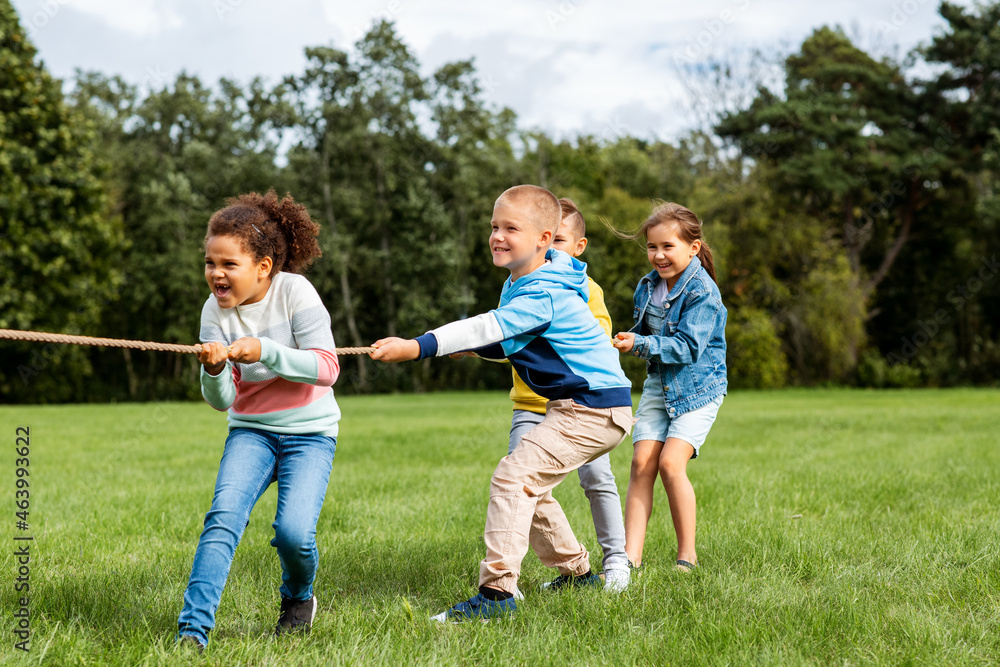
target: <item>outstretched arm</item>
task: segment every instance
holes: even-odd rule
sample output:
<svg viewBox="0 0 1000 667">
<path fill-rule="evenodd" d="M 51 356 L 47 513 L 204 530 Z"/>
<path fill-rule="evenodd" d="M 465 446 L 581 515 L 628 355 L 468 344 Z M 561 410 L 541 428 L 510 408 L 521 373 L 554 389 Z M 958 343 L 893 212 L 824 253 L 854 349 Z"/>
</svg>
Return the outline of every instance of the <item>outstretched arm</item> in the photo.
<svg viewBox="0 0 1000 667">
<path fill-rule="evenodd" d="M 489 359 L 502 359 L 506 356 L 500 342 L 519 334 L 544 331 L 551 321 L 552 311 L 550 297 L 542 292 L 537 298 L 517 298 L 518 304 L 510 303 L 487 313 L 443 325 L 414 339 L 388 338 L 377 341 L 372 345 L 378 349 L 370 354 L 372 359 L 392 362 L 421 359 L 428 357 L 449 355 L 472 350 L 479 356 Z"/>
<path fill-rule="evenodd" d="M 420 345 L 415 339 L 404 339 L 396 337 L 390 337 L 379 340 L 372 344 L 374 350 L 368 354 L 374 360 L 379 360 L 385 362 L 398 362 L 414 360 L 418 359 L 420 355 Z"/>
<path fill-rule="evenodd" d="M 421 359 L 428 357 L 450 355 L 471 350 L 489 358 L 503 358 L 503 353 L 497 344 L 505 338 L 504 334 L 493 312 L 444 325 L 415 339 L 405 339 L 393 337 L 378 340 L 372 346 L 376 348 L 370 355 L 371 359 L 389 362 L 395 362 Z"/>
<path fill-rule="evenodd" d="M 415 339 L 420 349 L 419 358 L 449 355 L 460 352 L 474 351 L 490 358 L 503 358 L 503 353 L 494 349 L 500 341 L 504 340 L 505 335 L 495 314 L 491 311 L 483 314 L 443 325 Z"/>
</svg>

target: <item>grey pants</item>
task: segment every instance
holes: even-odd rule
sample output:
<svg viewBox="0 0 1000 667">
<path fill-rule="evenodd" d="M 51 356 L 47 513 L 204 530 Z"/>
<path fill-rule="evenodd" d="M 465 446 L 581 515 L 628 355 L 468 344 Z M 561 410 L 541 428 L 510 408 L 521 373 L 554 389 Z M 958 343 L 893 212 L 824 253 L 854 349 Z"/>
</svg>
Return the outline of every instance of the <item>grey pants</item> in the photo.
<svg viewBox="0 0 1000 667">
<path fill-rule="evenodd" d="M 609 454 L 606 453 L 579 468 L 578 472 L 580 483 L 590 503 L 597 539 L 603 551 L 602 570 L 617 569 L 628 569 L 628 561 L 625 551 L 625 537 L 621 501 L 614 476 L 611 469 Z M 514 410 L 511 425 L 508 455 L 512 453 L 520 442 L 523 435 L 542 422 L 545 415 L 523 410 Z"/>
</svg>

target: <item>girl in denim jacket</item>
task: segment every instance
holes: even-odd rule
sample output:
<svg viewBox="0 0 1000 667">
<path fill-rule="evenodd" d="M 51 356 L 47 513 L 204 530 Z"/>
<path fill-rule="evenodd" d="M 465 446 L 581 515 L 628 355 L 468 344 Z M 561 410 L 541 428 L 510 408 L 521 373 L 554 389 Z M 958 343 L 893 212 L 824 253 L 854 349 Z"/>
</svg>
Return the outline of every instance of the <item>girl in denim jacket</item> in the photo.
<svg viewBox="0 0 1000 667">
<path fill-rule="evenodd" d="M 651 515 L 654 485 L 658 473 L 667 493 L 677 541 L 676 567 L 686 571 L 698 565 L 695 543 L 696 509 L 695 493 L 685 471 L 689 460 L 697 457 L 727 392 L 725 325 L 727 312 L 716 284 L 712 252 L 702 237 L 702 223 L 693 212 L 678 204 L 668 203 L 658 206 L 631 238 L 644 237 L 652 270 L 639 281 L 634 297 L 635 326 L 627 332 L 617 334 L 613 345 L 623 353 L 630 353 L 647 361 L 647 374 L 637 411 L 633 433 L 634 451 L 625 508 L 626 553 L 634 567 L 641 564 L 647 525 Z"/>
</svg>

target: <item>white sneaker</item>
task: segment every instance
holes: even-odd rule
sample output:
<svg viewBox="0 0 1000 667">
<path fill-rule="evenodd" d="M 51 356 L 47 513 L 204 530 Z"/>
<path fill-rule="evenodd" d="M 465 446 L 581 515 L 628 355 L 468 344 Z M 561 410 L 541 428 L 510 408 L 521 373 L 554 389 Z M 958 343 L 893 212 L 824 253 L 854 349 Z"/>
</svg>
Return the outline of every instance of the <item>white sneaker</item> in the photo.
<svg viewBox="0 0 1000 667">
<path fill-rule="evenodd" d="M 628 569 L 608 569 L 603 572 L 605 581 L 603 589 L 608 592 L 613 593 L 619 593 L 625 591 L 628 587 L 630 583 L 630 574 Z"/>
</svg>

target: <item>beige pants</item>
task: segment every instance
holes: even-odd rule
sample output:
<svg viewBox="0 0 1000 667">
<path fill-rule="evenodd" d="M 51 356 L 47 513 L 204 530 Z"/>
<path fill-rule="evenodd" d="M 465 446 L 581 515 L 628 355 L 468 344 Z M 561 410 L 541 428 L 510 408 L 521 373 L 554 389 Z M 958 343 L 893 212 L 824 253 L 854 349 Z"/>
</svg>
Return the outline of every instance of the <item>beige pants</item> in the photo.
<svg viewBox="0 0 1000 667">
<path fill-rule="evenodd" d="M 524 435 L 514 452 L 500 461 L 492 477 L 485 532 L 487 554 L 480 566 L 480 585 L 514 593 L 522 562 L 530 544 L 544 565 L 556 568 L 564 575 L 583 575 L 590 569 L 588 551 L 577 540 L 562 509 L 550 492 L 570 473 L 621 444 L 632 428 L 631 407 L 589 408 L 568 400 L 548 402 L 546 416 L 540 424 Z"/>
</svg>

